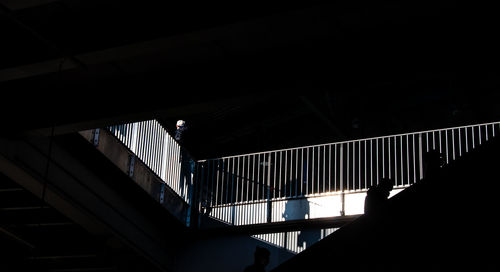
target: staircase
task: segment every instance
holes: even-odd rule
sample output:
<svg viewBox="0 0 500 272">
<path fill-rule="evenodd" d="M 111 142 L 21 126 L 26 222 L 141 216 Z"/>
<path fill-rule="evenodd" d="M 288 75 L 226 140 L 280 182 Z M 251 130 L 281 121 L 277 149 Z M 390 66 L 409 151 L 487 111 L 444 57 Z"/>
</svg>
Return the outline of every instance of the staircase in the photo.
<svg viewBox="0 0 500 272">
<path fill-rule="evenodd" d="M 477 271 L 498 271 L 497 252 L 496 246 L 500 240 L 499 221 L 496 217 L 500 175 L 498 171 L 500 146 L 499 140 L 495 140 L 482 146 L 458 160 L 444 167 L 437 173 L 411 186 L 392 198 L 384 209 L 370 216 L 364 215 L 277 267 L 273 272 L 290 271 Z"/>
</svg>

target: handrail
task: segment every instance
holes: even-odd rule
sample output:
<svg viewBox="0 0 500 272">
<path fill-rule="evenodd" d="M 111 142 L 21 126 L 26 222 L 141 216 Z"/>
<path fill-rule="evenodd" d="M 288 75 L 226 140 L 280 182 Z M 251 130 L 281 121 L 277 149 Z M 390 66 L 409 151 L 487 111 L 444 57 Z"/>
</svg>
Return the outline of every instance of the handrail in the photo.
<svg viewBox="0 0 500 272">
<path fill-rule="evenodd" d="M 226 158 L 240 157 L 244 156 L 253 155 L 264 154 L 272 152 L 278 152 L 292 150 L 300 149 L 304 148 L 317 147 L 335 144 L 349 143 L 353 142 L 378 139 L 390 137 L 396 137 L 417 134 L 433 132 L 437 132 L 441 131 L 454 129 L 475 127 L 479 126 L 494 125 L 499 125 L 500 129 L 500 122 L 491 122 L 471 125 L 459 126 L 431 130 L 427 130 L 415 132 L 404 133 L 389 135 L 372 137 L 360 139 L 350 140 L 320 144 L 311 145 L 296 147 L 287 148 L 279 149 L 264 151 L 235 155 L 225 156 L 217 158 L 212 158 L 197 160 L 197 162 L 204 162 L 209 160 L 228 159 Z"/>
<path fill-rule="evenodd" d="M 497 135 L 500 129 L 500 122 L 487 123 L 438 129 L 322 144 L 252 153 L 197 161 L 199 206 L 200 210 L 215 210 L 218 214 L 213 215 L 220 219 L 230 217 L 233 223 L 251 215 L 240 214 L 228 215 L 228 206 L 254 205 L 258 202 L 265 206 L 254 207 L 263 213 L 255 223 L 269 218 L 275 201 L 281 201 L 329 195 L 336 192 L 347 193 L 365 193 L 370 186 L 377 184 L 382 177 L 392 179 L 396 188 L 405 188 L 424 178 L 426 171 L 425 153 L 434 149 L 442 155 L 443 163 L 448 164 Z M 240 210 L 231 213 L 251 212 Z"/>
<path fill-rule="evenodd" d="M 146 121 L 110 126 L 105 128 L 110 132 L 129 148 L 132 153 L 146 165 L 180 196 L 189 204 L 191 201 L 190 191 L 192 186 L 192 180 L 193 176 L 191 163 L 194 163 L 189 153 L 183 148 L 179 144 L 157 120 L 150 120 Z"/>
<path fill-rule="evenodd" d="M 498 134 L 500 127 L 500 122 L 494 122 L 437 129 L 321 144 L 259 152 L 203 160 L 193 161 L 189 155 L 168 133 L 156 120 L 146 121 L 107 127 L 107 129 L 121 141 L 170 187 L 189 204 L 195 204 L 201 213 L 215 209 L 219 215 L 212 215 L 218 219 L 231 217 L 232 223 L 242 222 L 243 214 L 229 216 L 227 208 L 261 203 L 257 208 L 263 212 L 255 222 L 262 222 L 271 217 L 271 209 L 283 201 L 335 195 L 341 193 L 343 202 L 343 194 L 364 193 L 371 186 L 378 183 L 384 177 L 392 179 L 396 188 L 405 188 L 423 178 L 425 174 L 424 153 L 435 149 L 442 155 L 445 163 L 449 163 Z M 191 193 L 196 182 L 196 195 Z M 244 213 L 254 208 L 239 209 Z M 196 203 L 190 203 L 195 195 Z"/>
</svg>

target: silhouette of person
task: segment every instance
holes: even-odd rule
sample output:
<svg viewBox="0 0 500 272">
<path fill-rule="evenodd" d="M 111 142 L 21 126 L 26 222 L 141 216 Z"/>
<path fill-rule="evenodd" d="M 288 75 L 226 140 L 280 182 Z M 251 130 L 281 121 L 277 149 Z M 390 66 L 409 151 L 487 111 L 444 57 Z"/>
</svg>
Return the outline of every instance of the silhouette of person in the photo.
<svg viewBox="0 0 500 272">
<path fill-rule="evenodd" d="M 270 251 L 265 248 L 257 246 L 255 251 L 254 254 L 254 263 L 251 265 L 245 268 L 244 272 L 265 272 L 265 268 L 268 264 L 269 263 Z"/>
<path fill-rule="evenodd" d="M 191 192 L 192 179 L 191 175 L 193 171 L 193 163 L 185 147 L 187 130 L 186 122 L 183 120 L 178 120 L 176 124 L 176 130 L 174 138 L 179 143 L 180 147 L 180 156 L 181 170 L 180 185 L 179 183 L 180 189 L 180 195 L 184 198 L 184 188 L 187 184 L 187 196 L 189 200 Z"/>
<path fill-rule="evenodd" d="M 393 188 L 393 181 L 387 178 L 382 178 L 378 185 L 370 187 L 365 198 L 364 212 L 367 214 L 373 213 L 374 211 L 378 209 L 385 204 Z"/>
<path fill-rule="evenodd" d="M 439 151 L 435 150 L 432 150 L 427 153 L 425 153 L 424 158 L 424 177 L 428 177 L 430 175 L 434 175 L 444 164 L 444 160 L 442 155 Z"/>
<path fill-rule="evenodd" d="M 174 137 L 177 142 L 181 145 L 185 144 L 184 143 L 185 138 L 185 134 L 187 133 L 188 128 L 184 120 L 178 120 L 176 123 L 176 129 Z"/>
</svg>

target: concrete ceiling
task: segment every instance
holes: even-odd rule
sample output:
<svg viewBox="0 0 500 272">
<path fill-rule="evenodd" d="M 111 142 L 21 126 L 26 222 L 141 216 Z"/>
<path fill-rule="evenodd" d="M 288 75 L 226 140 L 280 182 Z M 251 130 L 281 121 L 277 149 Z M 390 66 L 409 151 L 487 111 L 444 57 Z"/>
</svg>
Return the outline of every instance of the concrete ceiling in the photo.
<svg viewBox="0 0 500 272">
<path fill-rule="evenodd" d="M 407 2 L 339 1 L 332 3 L 317 1 L 302 1 L 292 4 L 239 1 L 233 4 L 213 3 L 200 4 L 153 1 L 134 2 L 114 0 L 94 1 L 58 0 L 0 0 L 0 25 L 2 36 L 0 48 L 0 87 L 10 107 L 2 107 L 2 135 L 47 129 L 53 126 L 61 133 L 119 123 L 156 118 L 172 131 L 178 118 L 187 120 L 191 128 L 189 148 L 195 157 L 201 158 L 408 131 L 495 120 L 500 116 L 498 108 L 498 43 L 495 38 L 497 20 L 492 8 L 484 6 L 463 6 L 457 1 L 423 1 Z"/>
</svg>

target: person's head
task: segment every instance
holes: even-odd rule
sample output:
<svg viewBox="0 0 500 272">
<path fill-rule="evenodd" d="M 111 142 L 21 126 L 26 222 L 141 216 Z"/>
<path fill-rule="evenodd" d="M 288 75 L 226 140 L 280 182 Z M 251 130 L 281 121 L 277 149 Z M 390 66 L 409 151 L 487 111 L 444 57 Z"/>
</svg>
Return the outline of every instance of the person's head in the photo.
<svg viewBox="0 0 500 272">
<path fill-rule="evenodd" d="M 185 125 L 185 121 L 183 120 L 178 120 L 176 124 L 176 128 L 178 129 L 184 127 Z"/>
<path fill-rule="evenodd" d="M 386 192 L 388 195 L 393 188 L 393 181 L 387 178 L 382 178 L 379 183 L 378 187 L 382 189 L 382 191 Z"/>
<path fill-rule="evenodd" d="M 257 246 L 255 251 L 254 254 L 254 260 L 255 264 L 259 264 L 263 266 L 266 266 L 269 262 L 270 252 L 268 249 L 261 247 Z"/>
</svg>

